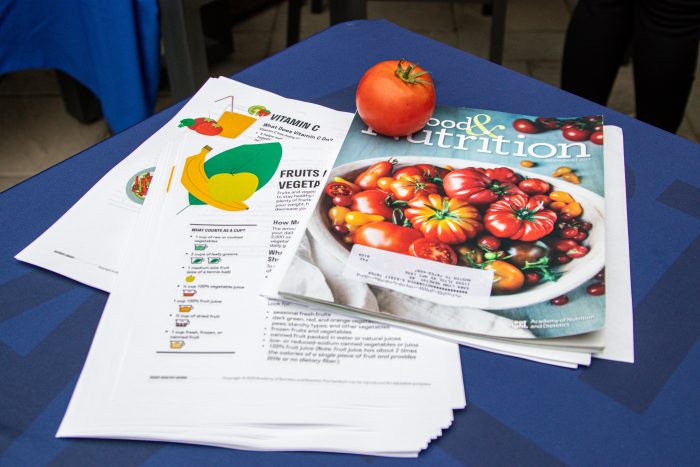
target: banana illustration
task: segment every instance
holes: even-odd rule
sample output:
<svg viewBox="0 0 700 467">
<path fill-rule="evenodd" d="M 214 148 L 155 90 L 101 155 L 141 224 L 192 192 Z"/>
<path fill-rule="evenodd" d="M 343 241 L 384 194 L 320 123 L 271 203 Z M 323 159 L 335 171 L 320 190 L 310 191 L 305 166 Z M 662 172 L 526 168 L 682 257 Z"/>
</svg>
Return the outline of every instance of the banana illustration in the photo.
<svg viewBox="0 0 700 467">
<path fill-rule="evenodd" d="M 239 201 L 220 201 L 211 196 L 208 187 L 209 179 L 204 169 L 205 156 L 213 149 L 207 145 L 203 147 L 200 153 L 186 158 L 185 165 L 182 174 L 181 181 L 182 185 L 195 197 L 206 204 L 216 208 L 228 211 L 236 211 L 247 210 L 248 206 L 244 203 Z"/>
</svg>

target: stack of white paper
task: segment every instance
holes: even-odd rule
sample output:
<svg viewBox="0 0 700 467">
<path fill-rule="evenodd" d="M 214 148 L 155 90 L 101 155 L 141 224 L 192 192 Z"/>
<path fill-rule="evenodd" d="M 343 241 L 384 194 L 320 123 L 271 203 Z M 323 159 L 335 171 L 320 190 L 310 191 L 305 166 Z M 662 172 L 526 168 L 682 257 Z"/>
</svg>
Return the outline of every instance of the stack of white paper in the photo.
<svg viewBox="0 0 700 467">
<path fill-rule="evenodd" d="M 258 121 L 251 123 L 251 131 L 262 130 L 265 139 L 283 139 L 302 138 L 307 141 L 306 147 L 340 144 L 344 135 L 338 134 L 332 142 L 316 139 L 311 143 L 307 137 L 315 132 L 278 120 L 288 118 L 290 111 L 280 112 L 280 106 L 288 103 L 297 110 L 309 108 L 309 121 L 299 119 L 299 125 L 310 124 L 315 112 L 325 120 L 328 115 L 339 115 L 321 107 L 285 99 L 221 78 L 209 83 L 172 122 L 106 175 L 80 201 L 46 232 L 16 257 L 21 260 L 43 267 L 104 290 L 111 291 L 119 270 L 122 253 L 127 250 L 126 239 L 132 230 L 143 231 L 144 227 L 137 217 L 141 206 L 131 191 L 136 176 L 153 173 L 159 156 L 164 152 L 177 150 L 183 142 L 201 134 L 186 127 L 202 117 L 212 117 L 226 126 L 232 115 L 244 124 L 246 119 L 235 115 L 252 109 Z M 629 277 L 629 260 L 626 229 L 626 213 L 622 133 L 619 128 L 606 127 L 605 164 L 605 199 L 607 215 L 606 251 L 607 263 L 606 323 L 604 330 L 573 337 L 532 341 L 514 339 L 502 340 L 482 336 L 445 332 L 406 323 L 392 323 L 450 341 L 480 349 L 570 368 L 590 364 L 591 356 L 620 361 L 633 362 L 632 310 Z M 260 104 L 231 102 L 230 94 L 260 96 Z M 202 137 L 202 143 L 227 141 L 223 137 Z M 199 131 L 206 133 L 220 131 L 205 125 Z M 180 120 L 184 120 L 183 127 L 172 131 Z M 267 291 L 274 290 L 274 284 L 267 283 Z M 273 112 L 268 116 L 265 102 Z M 162 169 L 170 172 L 172 166 Z M 275 255 L 281 250 L 273 248 Z"/>
<path fill-rule="evenodd" d="M 385 325 L 322 312 L 260 296 L 262 289 L 291 258 L 353 115 L 287 99 L 222 78 L 209 81 L 175 118 L 114 169 L 70 211 L 18 257 L 111 292 L 86 363 L 59 432 L 58 437 L 120 438 L 171 441 L 260 450 L 316 450 L 396 456 L 414 456 L 453 422 L 452 410 L 466 407 L 457 345 Z"/>
</svg>

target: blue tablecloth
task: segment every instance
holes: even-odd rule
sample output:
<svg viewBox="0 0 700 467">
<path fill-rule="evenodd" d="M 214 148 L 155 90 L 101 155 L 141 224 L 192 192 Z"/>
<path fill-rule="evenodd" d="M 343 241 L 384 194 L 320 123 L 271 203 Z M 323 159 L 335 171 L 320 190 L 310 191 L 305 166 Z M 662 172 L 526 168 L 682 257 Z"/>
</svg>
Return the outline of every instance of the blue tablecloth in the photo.
<svg viewBox="0 0 700 467">
<path fill-rule="evenodd" d="M 538 115 L 584 115 L 604 113 L 607 123 L 621 126 L 625 133 L 633 290 L 635 310 L 636 364 L 594 361 L 590 368 L 573 371 L 464 348 L 460 349 L 470 407 L 456 413 L 454 425 L 413 463 L 423 465 L 560 465 L 682 465 L 697 464 L 695 445 L 700 437 L 700 321 L 697 317 L 700 251 L 700 146 L 384 21 L 358 21 L 335 26 L 234 76 L 237 80 L 293 98 L 307 100 L 345 110 L 354 110 L 354 88 L 364 70 L 382 59 L 404 57 L 423 63 L 436 78 L 439 103 Z M 265 453 L 160 443 L 84 440 L 57 440 L 53 438 L 88 350 L 106 295 L 45 271 L 16 262 L 11 257 L 48 227 L 109 169 L 174 115 L 176 106 L 116 136 L 1 194 L 0 256 L 0 465 L 145 465 L 149 466 L 208 465 L 350 465 L 370 463 L 402 465 L 407 461 L 321 453 Z"/>
<path fill-rule="evenodd" d="M 99 97 L 104 115 L 113 131 L 118 132 L 141 121 L 151 115 L 155 106 L 159 75 L 160 53 L 160 34 L 157 0 L 109 1 L 62 0 L 1 0 L 0 5 L 0 74 L 34 68 L 52 68 L 62 70 L 79 81 Z"/>
</svg>

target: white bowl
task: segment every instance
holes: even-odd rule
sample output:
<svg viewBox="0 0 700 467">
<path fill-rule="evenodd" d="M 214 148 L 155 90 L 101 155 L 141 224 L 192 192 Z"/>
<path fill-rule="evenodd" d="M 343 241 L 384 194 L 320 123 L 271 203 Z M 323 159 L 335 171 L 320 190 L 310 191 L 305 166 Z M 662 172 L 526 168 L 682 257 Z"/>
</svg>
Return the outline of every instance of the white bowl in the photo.
<svg viewBox="0 0 700 467">
<path fill-rule="evenodd" d="M 579 186 L 562 180 L 515 168 L 513 170 L 522 175 L 543 180 L 556 188 L 570 193 L 584 208 L 584 219 L 593 225 L 588 233 L 587 244 L 590 250 L 586 255 L 560 266 L 555 269 L 563 274 L 557 281 L 538 284 L 521 292 L 507 295 L 492 295 L 487 306 L 481 308 L 493 310 L 517 308 L 543 302 L 567 293 L 594 277 L 605 266 L 605 207 L 604 198 Z M 330 205 L 324 196 L 312 216 L 308 229 L 311 234 L 322 247 L 344 263 L 349 255 L 348 247 L 329 230 L 329 223 L 326 212 Z M 448 158 L 436 158 L 421 156 L 397 156 L 398 163 L 394 169 L 417 164 L 426 163 L 440 167 L 450 166 L 455 169 L 470 167 L 488 168 L 505 167 L 504 165 Z M 386 157 L 356 161 L 334 168 L 330 174 L 330 179 L 340 176 L 351 181 L 360 173 L 373 164 L 388 159 Z"/>
</svg>

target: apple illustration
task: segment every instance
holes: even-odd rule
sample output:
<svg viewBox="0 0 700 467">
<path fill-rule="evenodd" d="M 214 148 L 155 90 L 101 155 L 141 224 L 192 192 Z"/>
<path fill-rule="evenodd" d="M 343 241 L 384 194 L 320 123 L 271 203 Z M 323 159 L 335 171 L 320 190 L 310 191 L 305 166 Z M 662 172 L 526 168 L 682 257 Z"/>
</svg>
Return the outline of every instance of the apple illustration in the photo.
<svg viewBox="0 0 700 467">
<path fill-rule="evenodd" d="M 209 178 L 208 185 L 209 192 L 212 197 L 220 201 L 243 201 L 248 199 L 258 189 L 259 180 L 256 175 L 248 172 L 244 172 L 235 174 L 225 173 L 216 174 Z"/>
</svg>

